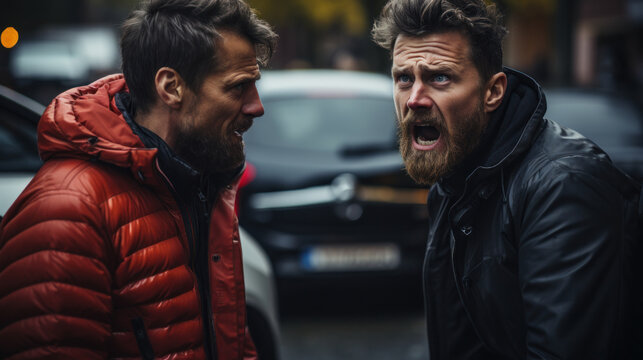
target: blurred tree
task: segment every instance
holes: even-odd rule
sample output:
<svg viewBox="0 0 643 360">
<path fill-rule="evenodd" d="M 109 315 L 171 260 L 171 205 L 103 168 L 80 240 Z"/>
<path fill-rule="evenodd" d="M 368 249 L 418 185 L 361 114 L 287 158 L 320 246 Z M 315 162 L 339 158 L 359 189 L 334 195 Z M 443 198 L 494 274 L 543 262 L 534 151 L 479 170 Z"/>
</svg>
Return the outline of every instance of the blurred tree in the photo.
<svg viewBox="0 0 643 360">
<path fill-rule="evenodd" d="M 21 1 L 3 1 L 2 10 L 0 13 L 0 26 L 14 26 L 21 34 L 27 34 L 35 29 L 39 28 L 42 24 L 57 24 L 70 22 L 82 17 L 85 10 L 85 2 L 82 0 L 61 0 L 56 2 L 39 0 L 25 0 Z"/>
<path fill-rule="evenodd" d="M 363 1 L 357 0 L 281 0 L 279 6 L 275 6 L 275 2 L 271 0 L 250 0 L 249 3 L 260 13 L 261 17 L 265 19 L 275 26 L 282 27 L 294 22 L 308 23 L 312 29 L 321 30 L 328 29 L 338 25 L 351 35 L 359 35 L 365 33 L 368 27 L 366 16 L 366 12 Z"/>
<path fill-rule="evenodd" d="M 288 67 L 293 64 L 316 67 L 333 67 L 337 55 L 341 53 L 357 57 L 365 66 L 361 66 L 366 70 L 374 70 L 384 68 L 386 59 L 369 38 L 369 33 L 374 19 L 379 13 L 386 0 L 281 0 L 278 5 L 272 0 L 248 0 L 249 4 L 258 12 L 260 17 L 265 19 L 274 26 L 280 35 L 281 39 L 277 56 L 272 62 L 275 67 Z"/>
<path fill-rule="evenodd" d="M 551 14 L 555 11 L 557 6 L 558 0 L 497 0 L 496 3 L 500 6 L 502 10 L 509 12 L 516 13 L 523 13 L 535 11 L 539 13 Z"/>
</svg>

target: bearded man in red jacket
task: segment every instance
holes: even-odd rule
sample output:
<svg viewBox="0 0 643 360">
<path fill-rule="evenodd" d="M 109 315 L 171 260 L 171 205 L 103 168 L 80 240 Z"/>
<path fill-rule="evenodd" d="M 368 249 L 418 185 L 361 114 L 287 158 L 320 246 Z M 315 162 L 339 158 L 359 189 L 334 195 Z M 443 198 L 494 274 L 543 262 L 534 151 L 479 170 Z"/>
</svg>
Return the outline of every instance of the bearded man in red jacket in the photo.
<svg viewBox="0 0 643 360">
<path fill-rule="evenodd" d="M 101 358 L 223 359 L 254 359 L 257 355 L 246 327 L 245 298 L 238 224 L 234 211 L 236 184 L 245 164 L 242 135 L 264 111 L 254 83 L 260 76 L 259 66 L 271 58 L 278 36 L 240 0 L 153 0 L 144 3 L 123 25 L 121 42 L 124 74 L 111 76 L 61 94 L 46 108 L 38 127 L 39 149 L 44 165 L 4 217 L 0 232 L 0 358 L 19 359 L 44 358 L 88 359 Z"/>
</svg>

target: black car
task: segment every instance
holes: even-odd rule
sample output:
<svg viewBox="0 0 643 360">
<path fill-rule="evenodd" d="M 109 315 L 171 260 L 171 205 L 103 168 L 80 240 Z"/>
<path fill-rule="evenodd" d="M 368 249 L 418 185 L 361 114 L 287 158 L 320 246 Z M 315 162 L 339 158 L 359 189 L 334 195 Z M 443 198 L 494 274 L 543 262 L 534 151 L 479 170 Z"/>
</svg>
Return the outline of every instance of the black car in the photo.
<svg viewBox="0 0 643 360">
<path fill-rule="evenodd" d="M 427 234 L 426 187 L 417 187 L 406 173 L 398 150 L 392 82 L 389 77 L 377 74 L 331 70 L 265 71 L 257 85 L 266 112 L 245 135 L 249 182 L 240 191 L 240 222 L 264 248 L 271 259 L 281 290 L 288 290 L 286 285 L 323 284 L 351 287 L 391 284 L 410 284 L 419 293 L 422 287 L 419 282 Z"/>
<path fill-rule="evenodd" d="M 40 116 L 44 110 L 44 106 L 10 89 L 0 85 L 0 218 L 6 212 L 11 204 L 22 191 L 42 164 L 38 154 L 36 130 Z"/>
</svg>

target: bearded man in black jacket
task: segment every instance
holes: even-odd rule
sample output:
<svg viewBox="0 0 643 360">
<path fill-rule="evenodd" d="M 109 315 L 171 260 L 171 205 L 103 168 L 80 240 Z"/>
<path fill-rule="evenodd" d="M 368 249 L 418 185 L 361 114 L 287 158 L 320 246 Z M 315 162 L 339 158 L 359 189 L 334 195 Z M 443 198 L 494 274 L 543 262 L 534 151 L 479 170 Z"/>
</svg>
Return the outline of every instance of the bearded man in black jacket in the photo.
<svg viewBox="0 0 643 360">
<path fill-rule="evenodd" d="M 641 185 L 614 167 L 606 154 L 587 138 L 546 118 L 546 99 L 539 85 L 527 75 L 502 66 L 502 39 L 505 33 L 496 10 L 481 0 L 389 0 L 372 30 L 374 40 L 392 53 L 392 70 L 401 153 L 408 172 L 418 183 L 433 184 L 428 199 L 430 228 L 423 270 L 427 332 L 431 359 L 621 359 L 633 357 L 635 303 L 632 284 L 633 260 L 640 234 L 636 233 Z"/>
</svg>

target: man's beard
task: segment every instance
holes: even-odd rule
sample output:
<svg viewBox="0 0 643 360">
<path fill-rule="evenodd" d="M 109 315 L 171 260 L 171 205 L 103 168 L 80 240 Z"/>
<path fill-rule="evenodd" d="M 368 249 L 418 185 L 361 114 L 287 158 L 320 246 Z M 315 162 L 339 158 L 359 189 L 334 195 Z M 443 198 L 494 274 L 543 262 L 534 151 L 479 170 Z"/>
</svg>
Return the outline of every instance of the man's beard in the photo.
<svg viewBox="0 0 643 360">
<path fill-rule="evenodd" d="M 450 172 L 468 156 L 477 146 L 486 127 L 482 103 L 481 101 L 472 113 L 463 115 L 456 119 L 453 125 L 453 133 L 450 132 L 441 114 L 434 115 L 427 111 L 416 112 L 411 110 L 398 126 L 399 148 L 408 173 L 415 182 L 428 185 L 433 184 L 439 179 Z M 432 150 L 424 151 L 413 149 L 413 125 L 423 124 L 435 127 L 440 132 L 439 147 Z"/>
<path fill-rule="evenodd" d="M 179 156 L 193 167 L 203 173 L 228 173 L 235 170 L 245 162 L 245 156 L 242 142 L 235 138 L 227 139 L 223 134 L 202 129 L 198 127 L 191 127 L 177 132 L 175 139 L 174 150 Z"/>
</svg>

